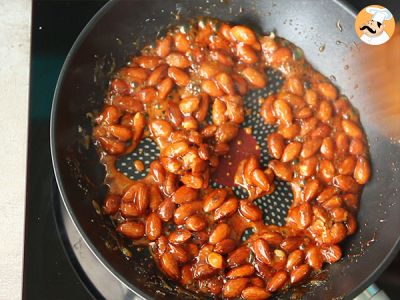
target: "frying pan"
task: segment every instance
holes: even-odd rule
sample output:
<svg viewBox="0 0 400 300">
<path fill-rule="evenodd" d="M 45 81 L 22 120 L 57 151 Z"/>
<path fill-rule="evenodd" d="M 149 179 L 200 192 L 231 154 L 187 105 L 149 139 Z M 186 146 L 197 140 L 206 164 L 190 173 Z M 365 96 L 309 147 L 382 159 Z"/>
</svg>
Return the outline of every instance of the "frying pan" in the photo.
<svg viewBox="0 0 400 300">
<path fill-rule="evenodd" d="M 308 284 L 288 291 L 278 298 L 289 298 L 292 294 L 309 299 L 353 298 L 375 280 L 395 256 L 399 248 L 400 209 L 399 205 L 400 169 L 400 144 L 384 134 L 385 130 L 372 121 L 371 103 L 377 99 L 370 99 L 368 90 L 374 87 L 372 82 L 361 81 L 360 76 L 352 72 L 352 57 L 357 55 L 358 48 L 354 43 L 357 39 L 353 29 L 354 13 L 350 7 L 339 1 L 269 1 L 233 0 L 227 1 L 213 0 L 187 1 L 163 0 L 133 0 L 129 1 L 111 1 L 102 8 L 84 29 L 73 46 L 62 69 L 55 92 L 51 120 L 51 147 L 54 170 L 62 200 L 74 225 L 100 264 L 114 276 L 125 287 L 127 297 L 134 295 L 149 299 L 176 299 L 201 297 L 178 287 L 163 276 L 152 261 L 147 250 L 137 250 L 126 245 L 116 236 L 109 219 L 98 213 L 107 188 L 103 183 L 105 172 L 90 138 L 92 127 L 92 113 L 101 109 L 109 78 L 112 72 L 126 63 L 130 54 L 134 54 L 145 45 L 155 40 L 169 25 L 180 24 L 191 18 L 204 15 L 219 18 L 230 22 L 246 24 L 261 32 L 275 31 L 304 50 L 306 57 L 317 70 L 334 80 L 341 92 L 349 97 L 352 103 L 360 112 L 361 120 L 369 140 L 373 172 L 372 178 L 363 191 L 358 219 L 360 229 L 343 243 L 344 257 L 339 262 L 329 266 Z M 275 199 L 269 198 L 265 217 L 268 222 L 280 224 L 285 216 L 287 206 L 281 203 L 290 203 L 290 192 L 282 185 L 282 192 Z M 270 74 L 273 79 L 279 84 L 279 75 Z M 126 255 L 128 250 L 132 258 L 127 260 L 121 248 Z M 245 102 L 250 103 L 254 96 L 250 95 Z M 143 145 L 145 154 L 151 145 Z M 125 169 L 128 176 L 136 176 Z"/>
</svg>

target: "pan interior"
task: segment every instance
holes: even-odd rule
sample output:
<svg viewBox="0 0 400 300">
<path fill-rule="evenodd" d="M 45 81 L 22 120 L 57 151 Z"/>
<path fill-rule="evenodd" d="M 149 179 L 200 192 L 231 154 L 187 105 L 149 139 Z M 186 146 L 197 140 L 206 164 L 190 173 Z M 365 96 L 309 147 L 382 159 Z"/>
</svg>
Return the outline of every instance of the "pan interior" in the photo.
<svg viewBox="0 0 400 300">
<path fill-rule="evenodd" d="M 96 214 L 93 203 L 101 206 L 105 191 L 103 183 L 104 169 L 100 164 L 94 146 L 87 147 L 87 138 L 93 127 L 87 113 L 101 109 L 110 74 L 128 61 L 129 56 L 156 38 L 169 24 L 174 25 L 187 19 L 203 15 L 219 18 L 225 21 L 245 24 L 264 32 L 274 31 L 303 49 L 308 61 L 318 70 L 328 77 L 333 76 L 342 93 L 349 96 L 353 105 L 360 110 L 361 120 L 369 140 L 374 173 L 371 182 L 365 187 L 361 200 L 359 218 L 360 230 L 344 243 L 345 255 L 341 261 L 326 268 L 329 277 L 328 281 L 313 283 L 299 295 L 308 299 L 337 298 L 353 298 L 373 280 L 394 255 L 398 247 L 399 235 L 393 228 L 400 228 L 398 204 L 400 180 L 399 171 L 400 146 L 381 134 L 369 117 L 368 88 L 375 88 L 366 82 L 359 82 L 357 74 L 352 73 L 352 65 L 345 59 L 350 55 L 358 55 L 353 43 L 357 38 L 353 30 L 354 14 L 342 3 L 338 1 L 273 1 L 232 0 L 228 1 L 207 0 L 189 1 L 162 0 L 156 1 L 134 0 L 129 1 L 111 1 L 91 22 L 78 39 L 70 53 L 61 73 L 53 103 L 51 142 L 54 169 L 62 197 L 74 223 L 85 241 L 103 265 L 118 278 L 121 286 L 107 286 L 119 298 L 133 298 L 134 293 L 146 298 L 180 299 L 189 297 L 172 283 L 166 282 L 148 256 L 147 252 L 128 247 L 133 259 L 127 260 L 121 253 L 121 243 L 115 235 L 111 224 L 104 216 Z M 265 223 L 283 225 L 287 209 L 292 200 L 289 187 L 284 183 L 278 183 L 276 192 L 257 201 L 264 212 Z M 280 77 L 269 74 L 270 83 L 267 89 L 249 94 L 244 104 L 254 112 L 246 118 L 245 126 L 251 127 L 261 149 L 265 151 L 265 137 L 276 129 L 264 125 L 254 114 L 258 114 L 258 98 L 272 92 Z M 134 172 L 133 161 L 140 158 L 146 166 L 159 155 L 158 150 L 150 141 L 142 141 L 137 150 L 118 161 L 118 168 L 132 178 L 140 178 L 148 172 Z M 265 166 L 270 158 L 266 153 L 262 153 L 261 163 Z M 343 30 L 339 31 L 336 26 L 339 20 Z M 245 196 L 237 189 L 239 197 Z"/>
<path fill-rule="evenodd" d="M 256 140 L 260 148 L 260 164 L 263 168 L 267 167 L 268 163 L 271 158 L 268 152 L 266 142 L 268 135 L 276 130 L 275 126 L 265 125 L 260 115 L 260 98 L 265 98 L 270 95 L 278 92 L 283 83 L 283 78 L 281 73 L 277 70 L 267 69 L 266 73 L 268 80 L 268 84 L 265 88 L 251 91 L 246 95 L 244 100 L 245 110 L 249 112 L 246 116 L 245 120 L 241 125 L 242 128 L 252 128 L 251 134 Z M 139 180 L 147 176 L 151 162 L 158 159 L 159 155 L 159 150 L 156 143 L 149 138 L 145 138 L 132 153 L 119 157 L 116 163 L 117 170 L 134 180 Z M 272 224 L 280 226 L 284 225 L 287 211 L 292 201 L 293 197 L 290 186 L 286 182 L 276 179 L 276 190 L 270 195 L 266 195 L 257 199 L 255 202 L 263 211 L 264 222 L 267 224 Z M 240 200 L 247 198 L 247 192 L 239 186 L 233 186 L 232 190 Z M 146 168 L 142 171 L 138 171 L 133 164 L 137 160 L 141 161 Z M 211 187 L 216 188 L 221 188 L 226 186 L 215 182 L 211 182 Z"/>
</svg>

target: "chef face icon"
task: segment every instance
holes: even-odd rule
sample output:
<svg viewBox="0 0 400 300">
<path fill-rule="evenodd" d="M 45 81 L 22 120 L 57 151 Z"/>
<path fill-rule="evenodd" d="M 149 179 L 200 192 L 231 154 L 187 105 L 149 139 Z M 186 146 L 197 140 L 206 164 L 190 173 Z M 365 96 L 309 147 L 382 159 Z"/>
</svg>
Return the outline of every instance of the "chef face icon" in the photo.
<svg viewBox="0 0 400 300">
<path fill-rule="evenodd" d="M 384 31 L 385 25 L 381 23 L 382 22 L 375 21 L 371 19 L 359 29 L 362 30 L 364 34 L 370 37 L 375 37 L 381 35 Z"/>
<path fill-rule="evenodd" d="M 394 19 L 390 11 L 383 7 L 377 6 L 369 6 L 362 10 L 359 14 L 356 19 L 356 30 L 361 40 L 366 43 L 372 45 L 380 45 L 388 41 L 393 33 L 394 29 Z"/>
</svg>

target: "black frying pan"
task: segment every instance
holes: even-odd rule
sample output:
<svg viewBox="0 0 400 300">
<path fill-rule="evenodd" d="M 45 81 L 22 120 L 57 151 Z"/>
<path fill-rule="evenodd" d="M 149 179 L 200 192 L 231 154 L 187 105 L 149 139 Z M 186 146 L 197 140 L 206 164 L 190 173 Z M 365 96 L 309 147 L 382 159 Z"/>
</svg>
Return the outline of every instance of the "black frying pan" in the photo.
<svg viewBox="0 0 400 300">
<path fill-rule="evenodd" d="M 329 299 L 338 297 L 353 298 L 376 279 L 396 254 L 399 247 L 400 210 L 398 189 L 400 185 L 399 167 L 400 145 L 392 142 L 369 118 L 371 112 L 368 104 L 376 99 L 368 99 L 368 89 L 373 88 L 373 83 L 361 82 L 357 74 L 353 74 L 350 56 L 357 55 L 358 48 L 352 43 L 358 39 L 353 31 L 354 13 L 347 5 L 338 1 L 249 1 L 231 0 L 227 1 L 213 0 L 192 1 L 156 0 L 112 1 L 102 8 L 81 33 L 70 52 L 64 65 L 55 92 L 51 121 L 51 146 L 54 170 L 62 198 L 73 222 L 87 244 L 102 265 L 116 277 L 126 289 L 125 296 L 136 294 L 145 298 L 181 299 L 185 297 L 196 297 L 178 289 L 161 275 L 148 255 L 147 251 L 132 251 L 132 259 L 128 261 L 117 248 L 125 247 L 117 243 L 112 226 L 106 218 L 96 213 L 96 203 L 102 203 L 106 188 L 103 183 L 105 172 L 89 139 L 92 127 L 89 112 L 97 111 L 101 108 L 110 73 L 125 64 L 129 56 L 156 38 L 168 25 L 175 24 L 200 15 L 206 15 L 237 23 L 247 24 L 264 32 L 276 30 L 278 34 L 290 40 L 303 49 L 308 60 L 325 75 L 334 77 L 342 93 L 349 96 L 354 106 L 359 109 L 362 123 L 369 139 L 374 173 L 372 178 L 365 188 L 361 200 L 361 207 L 358 217 L 360 230 L 344 242 L 344 259 L 328 268 L 319 279 L 326 279 L 316 285 L 310 284 L 298 294 L 308 299 Z M 289 291 L 285 297 L 293 293 Z"/>
</svg>

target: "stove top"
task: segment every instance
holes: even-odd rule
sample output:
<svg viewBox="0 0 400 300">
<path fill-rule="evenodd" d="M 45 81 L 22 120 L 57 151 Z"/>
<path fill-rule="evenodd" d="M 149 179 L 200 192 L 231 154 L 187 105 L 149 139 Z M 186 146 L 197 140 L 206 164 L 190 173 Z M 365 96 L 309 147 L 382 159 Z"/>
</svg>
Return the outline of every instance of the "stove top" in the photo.
<svg viewBox="0 0 400 300">
<path fill-rule="evenodd" d="M 93 277 L 94 271 L 83 271 L 79 258 L 89 260 L 93 258 L 89 252 L 81 254 L 85 248 L 81 239 L 73 233 L 74 228 L 60 200 L 52 169 L 49 141 L 49 123 L 51 106 L 55 85 L 62 65 L 68 52 L 79 33 L 96 12 L 107 2 L 103 0 L 73 1 L 54 0 L 52 1 L 34 0 L 32 6 L 31 82 L 30 89 L 29 134 L 28 149 L 25 245 L 23 288 L 23 299 L 102 299 L 105 292 L 94 286 L 93 281 L 98 285 L 100 279 Z M 398 256 L 389 268 L 382 274 L 377 283 L 394 300 L 400 293 L 400 256 Z M 398 2 L 394 1 L 380 1 L 396 16 L 400 15 Z M 376 4 L 369 1 L 351 1 L 359 10 L 369 4 Z"/>
<path fill-rule="evenodd" d="M 32 22 L 31 71 L 28 151 L 26 213 L 25 246 L 23 289 L 23 299 L 84 299 L 99 298 L 96 290 L 89 285 L 89 281 L 82 279 L 84 274 L 78 269 L 68 252 L 64 250 L 61 238 L 63 234 L 58 233 L 54 211 L 54 204 L 59 203 L 57 187 L 54 178 L 51 160 L 49 138 L 49 123 L 51 106 L 54 90 L 59 73 L 66 56 L 74 41 L 82 29 L 97 11 L 104 5 L 106 1 L 32 1 Z"/>
</svg>

